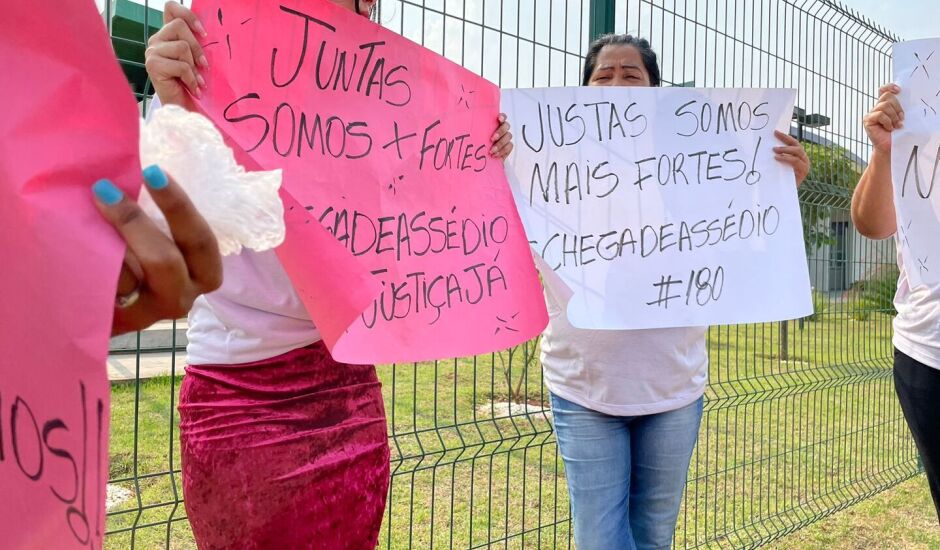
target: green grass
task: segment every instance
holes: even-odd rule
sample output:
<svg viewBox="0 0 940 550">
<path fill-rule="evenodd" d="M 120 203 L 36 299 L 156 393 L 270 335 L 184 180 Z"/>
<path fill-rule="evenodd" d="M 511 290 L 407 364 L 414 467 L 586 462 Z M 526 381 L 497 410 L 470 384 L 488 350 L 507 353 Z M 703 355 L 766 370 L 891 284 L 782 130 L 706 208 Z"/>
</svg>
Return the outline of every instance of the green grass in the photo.
<svg viewBox="0 0 940 550">
<path fill-rule="evenodd" d="M 179 468 L 178 416 L 174 413 L 180 378 L 159 378 L 138 383 L 112 385 L 110 460 L 110 480 L 120 480 L 117 485 L 132 492 L 132 498 L 109 512 L 107 531 L 125 531 L 107 535 L 105 548 L 165 548 L 169 524 L 171 548 L 196 549 L 186 520 L 167 522 L 173 518 L 185 518 L 180 478 L 176 472 Z"/>
<path fill-rule="evenodd" d="M 860 321 L 844 304 L 831 303 L 809 323 L 790 322 L 786 346 L 782 346 L 778 324 L 714 328 L 709 334 L 711 383 L 698 446 L 695 452 L 677 534 L 677 546 L 751 546 L 771 541 L 910 478 L 917 472 L 915 452 L 895 400 L 890 375 L 890 317 L 877 312 Z M 393 477 L 380 548 L 463 548 L 495 545 L 513 548 L 567 548 L 570 526 L 563 467 L 554 442 L 535 344 L 513 352 L 438 363 L 380 367 L 391 436 Z M 111 512 L 108 531 L 139 528 L 108 536 L 107 548 L 156 548 L 166 547 L 168 519 L 183 519 L 179 477 L 168 472 L 179 468 L 178 432 L 171 433 L 171 395 L 180 380 L 170 378 L 114 386 L 112 406 L 111 476 L 136 496 Z M 173 521 L 170 528 L 170 548 L 195 548 L 186 521 Z M 510 399 L 531 406 L 508 415 L 493 405 Z M 134 450 L 135 394 L 140 391 L 136 456 Z M 156 475 L 134 482 L 134 476 Z"/>
</svg>

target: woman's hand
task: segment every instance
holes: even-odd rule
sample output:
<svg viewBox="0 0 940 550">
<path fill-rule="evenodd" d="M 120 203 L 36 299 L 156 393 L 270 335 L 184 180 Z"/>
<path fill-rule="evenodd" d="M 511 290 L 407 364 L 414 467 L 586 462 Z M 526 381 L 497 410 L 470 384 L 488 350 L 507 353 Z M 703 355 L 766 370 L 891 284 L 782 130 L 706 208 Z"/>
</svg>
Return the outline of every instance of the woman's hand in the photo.
<svg viewBox="0 0 940 550">
<path fill-rule="evenodd" d="M 512 142 L 512 135 L 510 132 L 510 125 L 505 114 L 500 113 L 498 120 L 499 125 L 496 130 L 491 139 L 493 145 L 490 152 L 493 157 L 501 160 L 505 160 L 513 150 L 514 146 Z"/>
<path fill-rule="evenodd" d="M 889 84 L 882 87 L 879 91 L 879 100 L 871 112 L 864 117 L 863 123 L 870 140 L 877 152 L 884 153 L 891 153 L 891 135 L 893 131 L 903 127 L 904 113 L 897 96 L 902 91 L 897 84 Z"/>
<path fill-rule="evenodd" d="M 795 138 L 783 132 L 776 131 L 775 136 L 785 145 L 774 147 L 775 159 L 793 168 L 795 173 L 797 186 L 801 185 L 808 175 L 810 170 L 810 161 L 803 145 Z"/>
<path fill-rule="evenodd" d="M 193 109 L 193 97 L 200 98 L 206 83 L 199 70 L 208 68 L 208 63 L 202 48 L 196 39 L 196 35 L 206 36 L 205 28 L 192 11 L 176 2 L 166 2 L 164 10 L 164 26 L 150 38 L 145 54 L 145 65 L 147 72 L 162 103 L 179 105 L 189 110 Z"/>
<path fill-rule="evenodd" d="M 208 225 L 179 186 L 157 166 L 150 166 L 143 174 L 153 200 L 162 211 L 171 229 L 172 239 L 166 236 L 140 208 L 108 180 L 100 180 L 93 187 L 97 205 L 102 214 L 119 232 L 128 245 L 119 281 L 112 330 L 112 335 L 141 330 L 162 319 L 177 319 L 185 316 L 198 295 L 216 290 L 222 283 L 222 267 L 218 244 Z"/>
</svg>

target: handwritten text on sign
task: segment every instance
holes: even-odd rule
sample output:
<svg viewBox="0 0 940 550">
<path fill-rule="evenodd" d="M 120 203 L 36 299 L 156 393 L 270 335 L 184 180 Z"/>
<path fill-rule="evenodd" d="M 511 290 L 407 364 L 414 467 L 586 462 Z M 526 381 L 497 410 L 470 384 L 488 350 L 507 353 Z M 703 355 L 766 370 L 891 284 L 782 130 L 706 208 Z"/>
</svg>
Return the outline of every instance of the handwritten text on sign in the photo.
<svg viewBox="0 0 940 550">
<path fill-rule="evenodd" d="M 570 299 L 567 312 L 572 323 L 581 328 L 632 329 L 766 321 L 799 317 L 811 311 L 810 289 L 793 170 L 774 161 L 775 129 L 787 130 L 795 94 L 785 90 L 711 90 L 591 87 L 503 91 L 503 106 L 517 131 L 516 150 L 509 164 L 511 185 L 533 248 L 553 274 L 545 277 L 550 290 Z"/>
<path fill-rule="evenodd" d="M 60 3 L 10 3 L 0 21 L 0 58 L 5 86 L 1 86 L 0 147 L 0 288 L 0 350 L 0 546 L 6 549 L 101 549 L 104 543 L 106 482 L 108 478 L 108 385 L 106 363 L 116 284 L 124 249 L 122 241 L 95 208 L 89 186 L 99 178 L 109 177 L 133 197 L 140 180 L 137 109 L 129 87 L 111 49 L 104 23 L 91 1 Z"/>
<path fill-rule="evenodd" d="M 503 164 L 489 155 L 499 104 L 499 90 L 492 84 L 437 55 L 330 2 L 244 2 L 209 0 L 194 5 L 205 21 L 213 21 L 205 47 L 210 60 L 209 93 L 201 105 L 225 133 L 264 168 L 284 168 L 284 187 L 304 213 L 288 212 L 288 225 L 320 224 L 382 284 L 381 295 L 364 311 L 354 312 L 355 322 L 325 333 L 335 357 L 348 361 L 405 361 L 472 354 L 514 345 L 535 335 L 544 327 L 546 316 L 531 255 L 506 182 Z M 280 254 L 299 291 L 349 293 L 349 281 L 334 289 L 323 277 L 336 255 L 307 247 L 288 246 Z M 352 315 L 318 308 L 315 299 L 307 303 L 318 326 Z M 315 271 L 292 270 L 297 255 L 324 256 Z"/>
<path fill-rule="evenodd" d="M 895 80 L 902 88 L 899 100 L 905 113 L 904 126 L 892 134 L 892 168 L 898 229 L 897 238 L 905 269 L 913 286 L 940 282 L 940 248 L 937 237 L 940 233 L 940 190 L 936 189 L 940 162 L 940 38 L 896 44 L 893 51 Z"/>
</svg>

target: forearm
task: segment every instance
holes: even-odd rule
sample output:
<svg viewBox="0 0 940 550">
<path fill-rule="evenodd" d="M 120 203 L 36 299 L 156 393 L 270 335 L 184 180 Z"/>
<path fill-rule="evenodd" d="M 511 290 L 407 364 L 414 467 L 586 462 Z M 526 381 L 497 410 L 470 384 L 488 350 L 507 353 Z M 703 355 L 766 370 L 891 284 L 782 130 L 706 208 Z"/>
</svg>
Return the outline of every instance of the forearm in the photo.
<svg viewBox="0 0 940 550">
<path fill-rule="evenodd" d="M 892 181 L 890 152 L 876 150 L 869 165 L 862 176 L 855 190 L 852 201 L 851 210 L 852 219 L 857 229 L 863 236 L 873 239 L 884 239 L 893 235 L 896 231 L 896 219 Z"/>
</svg>

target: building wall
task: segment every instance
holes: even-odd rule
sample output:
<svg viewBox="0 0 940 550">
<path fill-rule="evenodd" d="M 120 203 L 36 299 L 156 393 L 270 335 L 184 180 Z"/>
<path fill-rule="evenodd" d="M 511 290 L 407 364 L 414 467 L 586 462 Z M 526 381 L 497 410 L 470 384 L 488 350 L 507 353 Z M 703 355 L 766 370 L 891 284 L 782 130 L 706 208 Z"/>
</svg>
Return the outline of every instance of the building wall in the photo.
<svg viewBox="0 0 940 550">
<path fill-rule="evenodd" d="M 852 288 L 856 283 L 868 279 L 887 264 L 896 262 L 896 246 L 894 240 L 875 241 L 862 236 L 855 228 L 851 221 L 850 213 L 845 210 L 836 210 L 819 225 L 830 228 L 830 236 L 836 238 L 831 230 L 834 224 L 846 224 L 843 258 L 840 262 L 836 244 L 829 244 L 818 247 L 815 251 L 808 251 L 808 261 L 812 287 L 817 291 L 829 293 L 841 293 Z M 838 284 L 838 280 L 844 269 L 844 284 Z"/>
</svg>

